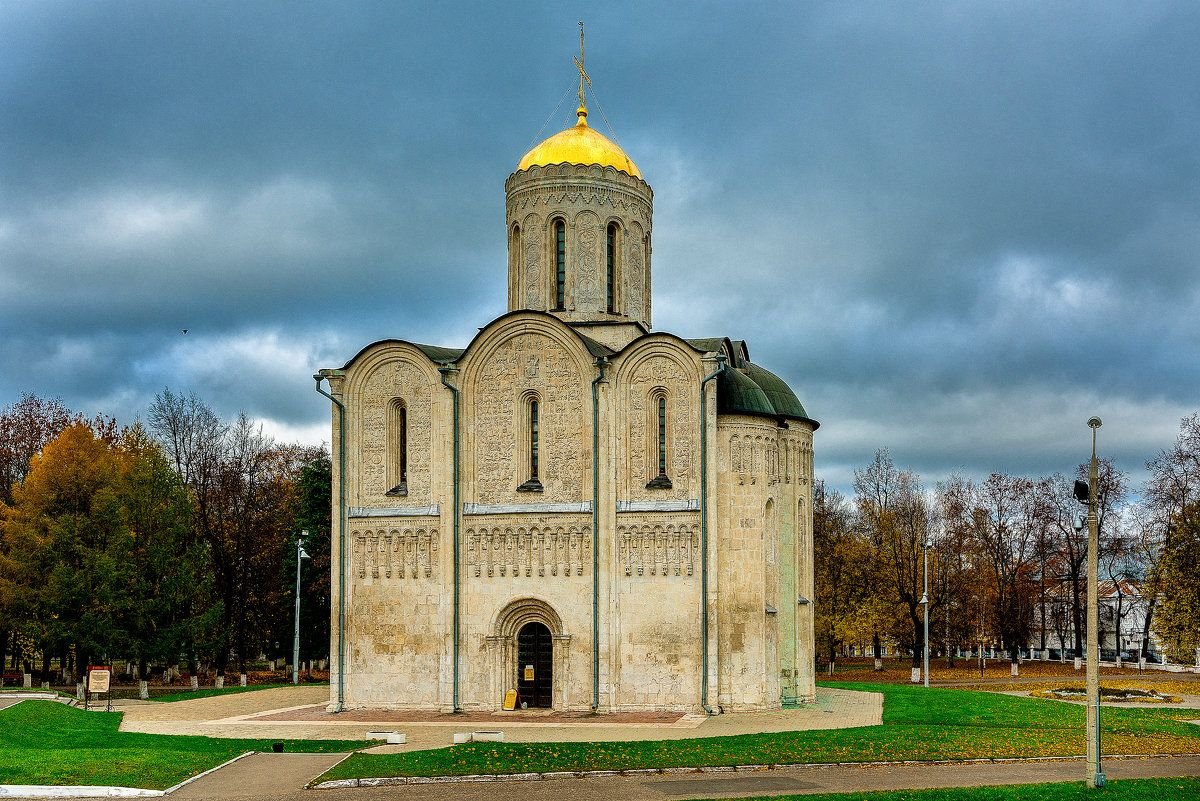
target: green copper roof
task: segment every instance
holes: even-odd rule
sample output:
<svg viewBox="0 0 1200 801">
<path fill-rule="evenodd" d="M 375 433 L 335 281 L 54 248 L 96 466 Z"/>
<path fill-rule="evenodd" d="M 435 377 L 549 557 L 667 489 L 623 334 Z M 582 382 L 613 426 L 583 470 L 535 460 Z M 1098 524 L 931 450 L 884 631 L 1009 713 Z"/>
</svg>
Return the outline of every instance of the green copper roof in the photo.
<svg viewBox="0 0 1200 801">
<path fill-rule="evenodd" d="M 815 428 L 819 426 L 818 422 L 810 418 L 795 394 L 782 379 L 769 371 L 747 360 L 742 367 L 727 367 L 717 379 L 718 414 L 741 414 L 768 417 L 776 419 L 796 419 L 811 422 Z"/>
<path fill-rule="evenodd" d="M 685 341 L 697 349 L 703 352 L 720 352 L 724 350 L 726 339 L 718 337 L 716 338 L 700 338 L 686 339 Z"/>
<path fill-rule="evenodd" d="M 777 415 L 792 418 L 808 418 L 806 411 L 799 400 L 789 386 L 784 381 L 774 374 L 758 365 L 748 362 L 744 368 L 746 373 L 763 392 L 773 407 Z"/>
<path fill-rule="evenodd" d="M 413 343 L 413 346 L 422 351 L 431 361 L 441 364 L 448 364 L 457 360 L 463 354 L 463 349 L 450 348 L 446 347 Z"/>
<path fill-rule="evenodd" d="M 760 387 L 744 372 L 736 368 L 726 368 L 717 379 L 718 414 L 748 414 L 774 417 L 778 416 L 770 400 Z"/>
</svg>

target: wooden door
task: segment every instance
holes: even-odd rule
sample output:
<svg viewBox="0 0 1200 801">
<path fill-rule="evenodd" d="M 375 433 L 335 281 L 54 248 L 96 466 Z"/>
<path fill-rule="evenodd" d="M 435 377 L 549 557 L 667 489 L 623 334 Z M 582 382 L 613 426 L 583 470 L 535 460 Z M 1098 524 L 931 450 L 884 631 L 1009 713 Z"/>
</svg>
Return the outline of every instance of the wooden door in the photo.
<svg viewBox="0 0 1200 801">
<path fill-rule="evenodd" d="M 517 679 L 518 701 L 526 703 L 530 708 L 552 708 L 553 677 L 552 673 L 553 659 L 551 634 L 546 626 L 537 622 L 529 622 L 520 629 L 517 636 L 518 642 Z"/>
</svg>

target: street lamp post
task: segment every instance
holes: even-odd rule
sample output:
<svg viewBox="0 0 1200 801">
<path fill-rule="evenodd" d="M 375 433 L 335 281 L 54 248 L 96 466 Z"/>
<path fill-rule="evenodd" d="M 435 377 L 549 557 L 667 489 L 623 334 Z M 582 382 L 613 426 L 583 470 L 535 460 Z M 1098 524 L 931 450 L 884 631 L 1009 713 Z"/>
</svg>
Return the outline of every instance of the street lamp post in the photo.
<svg viewBox="0 0 1200 801">
<path fill-rule="evenodd" d="M 1088 420 L 1088 425 L 1092 430 L 1092 451 L 1087 485 L 1076 481 L 1075 492 L 1077 499 L 1088 504 L 1087 520 L 1088 524 L 1087 572 L 1088 578 L 1086 680 L 1087 704 L 1086 734 L 1087 750 L 1086 782 L 1089 787 L 1104 787 L 1106 782 L 1101 763 L 1100 721 L 1099 649 L 1098 559 L 1099 545 L 1098 520 L 1098 465 L 1096 444 L 1097 430 L 1103 425 L 1099 417 L 1093 417 Z"/>
<path fill-rule="evenodd" d="M 298 684 L 299 672 L 300 625 L 300 605 L 301 571 L 302 560 L 310 558 L 303 547 L 304 541 L 308 535 L 308 530 L 302 530 L 296 542 L 296 562 L 295 619 L 293 650 L 293 662 L 292 681 L 294 685 Z"/>
<path fill-rule="evenodd" d="M 932 543 L 928 538 L 923 542 L 924 556 L 924 573 L 923 594 L 920 601 L 924 608 L 923 668 L 923 683 L 925 688 L 929 688 L 929 657 L 930 653 L 929 638 L 929 589 L 928 584 L 929 576 L 928 553 Z"/>
</svg>

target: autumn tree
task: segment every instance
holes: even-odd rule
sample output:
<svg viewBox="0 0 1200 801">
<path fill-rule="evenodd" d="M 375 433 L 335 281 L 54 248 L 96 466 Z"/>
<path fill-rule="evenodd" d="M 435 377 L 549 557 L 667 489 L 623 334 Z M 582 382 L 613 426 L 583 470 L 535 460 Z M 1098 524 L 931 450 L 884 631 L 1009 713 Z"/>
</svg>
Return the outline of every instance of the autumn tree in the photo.
<svg viewBox="0 0 1200 801">
<path fill-rule="evenodd" d="M 212 579 L 212 595 L 205 638 L 198 639 L 197 648 L 214 662 L 218 676 L 224 676 L 232 656 L 240 672 L 262 651 L 280 652 L 284 641 L 290 641 L 290 585 L 282 568 L 289 563 L 294 571 L 293 551 L 301 499 L 298 481 L 304 466 L 316 456 L 312 449 L 278 445 L 244 414 L 227 425 L 195 394 L 182 396 L 164 389 L 151 406 L 147 419 L 191 495 L 193 535 L 205 545 Z"/>
<path fill-rule="evenodd" d="M 141 425 L 136 425 L 124 432 L 120 445 L 127 459 L 123 505 L 128 536 L 125 559 L 127 565 L 125 594 L 129 601 L 124 627 L 128 632 L 128 655 L 137 663 L 139 676 L 146 677 L 150 661 L 174 663 L 196 638 L 197 619 L 204 613 L 197 600 L 207 597 L 204 550 L 192 534 L 190 501 L 182 482 L 158 444 Z"/>
<path fill-rule="evenodd" d="M 0 506 L 12 504 L 12 489 L 23 480 L 34 457 L 73 421 L 79 419 L 58 399 L 44 399 L 26 392 L 16 403 L 0 410 Z M 9 621 L 15 620 L 14 609 L 7 607 L 6 603 L 16 603 L 11 592 L 4 591 L 4 585 L 0 583 L 0 673 L 4 657 L 12 641 L 15 662 L 19 654 L 19 640 Z M 0 560 L 4 557 L 2 541 L 0 542 Z"/>
<path fill-rule="evenodd" d="M 871 464 L 854 473 L 858 517 L 873 549 L 875 573 L 873 582 L 877 596 L 889 602 L 901 604 L 906 614 L 906 626 L 892 632 L 900 642 L 912 649 L 914 667 L 920 666 L 924 640 L 924 611 L 920 604 L 923 588 L 923 544 L 932 541 L 935 531 L 937 513 L 926 497 L 918 476 L 914 472 L 897 470 L 886 449 L 877 451 Z M 879 640 L 875 635 L 876 659 L 879 658 Z"/>
<path fill-rule="evenodd" d="M 871 549 L 854 525 L 852 509 L 841 493 L 818 480 L 813 485 L 813 521 L 815 596 L 815 632 L 817 641 L 826 648 L 830 664 L 835 661 L 838 648 L 848 639 L 854 639 L 856 624 L 860 622 L 870 597 L 868 590 L 871 561 Z"/>
<path fill-rule="evenodd" d="M 1164 619 L 1155 628 L 1177 654 L 1185 654 L 1197 646 L 1200 635 L 1200 612 L 1196 576 L 1200 574 L 1200 546 L 1196 545 L 1200 526 L 1200 415 L 1193 414 L 1181 421 L 1179 433 L 1174 444 L 1147 463 L 1150 477 L 1144 496 L 1149 531 L 1142 535 L 1157 545 L 1161 554 L 1160 561 L 1148 573 L 1143 593 L 1149 601 L 1142 639 L 1142 658 L 1148 657 L 1149 635 L 1156 610 L 1154 602 L 1161 598 L 1161 608 L 1156 611 Z"/>
<path fill-rule="evenodd" d="M 937 615 L 931 615 L 931 636 L 940 637 L 948 666 L 953 667 L 957 649 L 972 642 L 980 609 L 980 589 L 983 585 L 979 547 L 972 528 L 956 524 L 973 502 L 973 487 L 962 478 L 954 477 L 938 484 L 937 493 L 941 531 L 935 545 L 935 561 L 937 569 L 931 572 L 932 594 L 940 606 Z"/>
<path fill-rule="evenodd" d="M 303 565 L 301 593 L 301 659 L 324 658 L 328 656 L 330 644 L 331 570 L 332 463 L 329 454 L 322 449 L 306 449 L 298 473 L 295 477 L 297 504 L 293 531 L 308 530 L 304 548 L 311 558 Z M 295 575 L 295 548 L 289 547 L 284 557 L 285 578 L 289 580 Z"/>
<path fill-rule="evenodd" d="M 27 476 L 13 488 L 13 505 L 5 507 L 1 534 L 4 544 L 0 575 L 13 615 L 42 653 L 42 673 L 46 674 L 55 655 L 65 669 L 73 655 L 78 670 L 92 657 L 169 652 L 160 628 L 176 618 L 195 579 L 188 572 L 188 553 L 179 538 L 187 532 L 187 499 L 155 444 L 136 427 L 116 436 L 112 424 L 92 425 L 75 421 L 33 457 Z"/>
<path fill-rule="evenodd" d="M 1033 625 L 1034 609 L 1037 598 L 1037 570 L 1036 547 L 1040 528 L 1049 524 L 1046 481 L 1037 482 L 1024 477 L 993 473 L 983 483 L 959 478 L 953 481 L 961 500 L 955 507 L 955 517 L 947 521 L 948 526 L 976 540 L 979 555 L 981 572 L 985 580 L 985 609 L 990 624 L 1008 650 L 1012 664 L 1017 665 L 1020 647 L 1028 644 Z"/>
</svg>

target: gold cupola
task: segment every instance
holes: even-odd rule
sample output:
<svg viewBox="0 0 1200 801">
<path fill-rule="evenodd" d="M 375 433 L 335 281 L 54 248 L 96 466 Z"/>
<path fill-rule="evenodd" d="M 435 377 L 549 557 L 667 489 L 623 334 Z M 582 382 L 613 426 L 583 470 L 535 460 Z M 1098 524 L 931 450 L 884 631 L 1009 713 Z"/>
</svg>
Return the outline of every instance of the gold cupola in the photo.
<svg viewBox="0 0 1200 801">
<path fill-rule="evenodd" d="M 637 178 L 643 177 L 634 163 L 618 145 L 588 125 L 586 108 L 581 105 L 577 110 L 578 121 L 576 125 L 547 138 L 524 155 L 517 166 L 517 171 L 525 170 L 533 166 L 547 166 L 555 164 L 596 165 L 615 168 Z"/>
<path fill-rule="evenodd" d="M 588 335 L 616 350 L 651 327 L 651 246 L 653 193 L 638 168 L 618 144 L 589 126 L 584 88 L 591 83 L 584 69 L 582 29 L 579 57 L 574 60 L 580 76 L 577 124 L 542 141 L 525 154 L 505 183 L 508 242 L 508 309 L 547 311 L 572 326 L 587 326 Z"/>
</svg>

